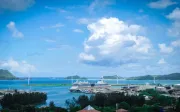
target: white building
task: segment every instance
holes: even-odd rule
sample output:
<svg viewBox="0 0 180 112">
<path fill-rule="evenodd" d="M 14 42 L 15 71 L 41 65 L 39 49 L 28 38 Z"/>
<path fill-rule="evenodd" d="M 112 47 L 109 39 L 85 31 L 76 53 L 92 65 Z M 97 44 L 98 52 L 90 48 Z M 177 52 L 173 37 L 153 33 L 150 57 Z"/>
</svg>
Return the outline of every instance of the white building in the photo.
<svg viewBox="0 0 180 112">
<path fill-rule="evenodd" d="M 166 88 L 164 87 L 156 87 L 156 90 L 160 92 L 167 92 Z"/>
<path fill-rule="evenodd" d="M 180 90 L 180 84 L 175 84 L 174 87 L 174 89 Z"/>
</svg>

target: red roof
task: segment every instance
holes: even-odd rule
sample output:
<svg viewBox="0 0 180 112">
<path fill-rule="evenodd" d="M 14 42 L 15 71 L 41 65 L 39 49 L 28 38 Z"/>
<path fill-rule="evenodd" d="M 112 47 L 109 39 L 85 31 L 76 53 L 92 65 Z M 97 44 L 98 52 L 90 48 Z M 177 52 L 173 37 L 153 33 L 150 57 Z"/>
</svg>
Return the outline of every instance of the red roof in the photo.
<svg viewBox="0 0 180 112">
<path fill-rule="evenodd" d="M 101 112 L 94 109 L 94 108 L 89 105 L 87 106 L 82 110 L 76 111 L 79 112 Z"/>
<path fill-rule="evenodd" d="M 76 112 L 99 112 L 101 111 L 93 110 L 81 110 L 79 111 Z"/>
<path fill-rule="evenodd" d="M 119 109 L 115 112 L 128 112 L 128 110 L 123 109 Z"/>
</svg>

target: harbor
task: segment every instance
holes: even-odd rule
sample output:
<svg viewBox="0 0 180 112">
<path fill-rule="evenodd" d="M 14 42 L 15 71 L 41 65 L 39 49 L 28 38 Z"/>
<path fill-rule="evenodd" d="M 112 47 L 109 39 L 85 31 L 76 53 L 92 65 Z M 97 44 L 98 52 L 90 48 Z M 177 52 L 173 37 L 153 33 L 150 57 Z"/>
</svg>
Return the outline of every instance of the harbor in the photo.
<svg viewBox="0 0 180 112">
<path fill-rule="evenodd" d="M 125 93 L 129 95 L 139 95 L 140 92 L 148 89 L 152 89 L 157 91 L 163 95 L 166 96 L 168 96 L 176 98 L 180 98 L 180 84 L 169 85 L 165 85 L 158 83 L 157 85 L 155 80 L 154 79 L 153 83 L 149 84 L 150 83 L 142 84 L 123 84 L 119 84 L 118 81 L 119 83 L 118 79 L 116 84 L 109 84 L 107 83 L 102 79 L 94 83 L 90 83 L 86 81 L 77 81 L 73 83 L 71 88 L 70 89 L 69 88 L 70 92 L 79 93 L 89 94 L 106 93 Z M 146 98 L 148 97 L 146 96 L 145 96 Z"/>
<path fill-rule="evenodd" d="M 72 98 L 73 97 L 77 98 L 79 96 L 85 94 L 89 95 L 91 93 L 85 92 L 77 92 L 79 93 L 74 92 L 70 92 L 70 90 L 68 90 L 72 87 L 72 83 L 71 79 L 64 79 L 58 78 L 54 79 L 50 78 L 31 78 L 29 87 L 28 85 L 27 87 L 27 80 L 1 80 L 0 83 L 0 90 L 15 90 L 15 89 L 27 91 L 31 90 L 32 91 L 36 91 L 43 92 L 47 93 L 47 99 L 46 103 L 48 104 L 50 101 L 54 101 L 54 103 L 58 106 L 65 106 L 64 102 L 68 99 Z M 140 86 L 140 89 L 143 89 L 152 87 L 155 85 L 150 85 L 154 83 L 154 81 L 152 80 L 119 80 L 118 84 L 117 85 L 117 80 L 108 80 L 104 79 L 104 82 L 109 83 L 107 84 L 111 85 L 110 89 L 113 91 L 126 91 L 121 87 L 123 87 L 127 88 L 129 84 L 129 87 L 134 86 Z M 157 85 L 158 84 L 167 85 L 172 85 L 179 84 L 180 82 L 180 80 L 156 80 Z M 87 81 L 90 83 L 96 83 L 97 80 L 98 82 L 98 79 L 89 79 L 85 81 Z M 66 84 L 66 86 L 58 86 L 62 84 Z M 51 86 L 45 86 L 43 85 L 48 85 L 46 84 L 51 84 Z M 130 93 L 135 94 L 133 90 L 132 92 L 128 92 Z M 97 91 L 100 91 L 103 89 L 97 89 Z M 109 91 L 101 91 L 103 92 L 107 93 Z M 73 84 L 75 82 L 76 82 L 74 78 Z M 38 85 L 36 86 L 30 86 L 32 85 Z M 84 82 L 84 80 L 80 80 L 83 82 Z M 91 94 L 93 94 L 92 92 Z"/>
</svg>

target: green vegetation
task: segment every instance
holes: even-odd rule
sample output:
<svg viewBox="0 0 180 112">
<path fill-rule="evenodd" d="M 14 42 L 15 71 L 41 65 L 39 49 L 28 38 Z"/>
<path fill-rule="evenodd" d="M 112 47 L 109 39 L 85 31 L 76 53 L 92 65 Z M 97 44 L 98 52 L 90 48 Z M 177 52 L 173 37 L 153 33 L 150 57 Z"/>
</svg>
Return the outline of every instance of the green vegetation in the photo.
<svg viewBox="0 0 180 112">
<path fill-rule="evenodd" d="M 177 103 L 176 106 L 176 111 L 179 112 L 180 112 L 180 98 L 179 98 Z"/>
<path fill-rule="evenodd" d="M 102 112 L 115 112 L 116 106 L 117 103 L 118 105 L 119 110 L 121 108 L 128 110 L 130 112 L 160 112 L 161 110 L 165 110 L 168 112 L 180 112 L 179 110 L 180 108 L 180 98 L 177 102 L 174 98 L 161 95 L 161 94 L 156 91 L 152 89 L 148 89 L 150 90 L 141 91 L 139 96 L 131 95 L 133 96 L 127 95 L 126 95 L 123 93 L 114 93 L 104 94 L 100 93 L 93 95 L 89 97 L 85 95 L 79 96 L 79 98 L 75 99 L 75 98 L 67 100 L 66 99 L 66 103 L 67 109 L 71 112 L 75 112 L 81 109 L 82 109 L 88 105 L 91 105 L 96 109 Z M 149 96 L 153 97 L 152 98 L 151 100 L 145 101 L 144 96 L 144 95 Z"/>
<path fill-rule="evenodd" d="M 68 112 L 67 109 L 60 107 L 56 107 L 54 104 L 54 102 L 50 102 L 49 105 L 50 106 L 42 107 L 38 108 L 33 105 L 24 105 L 26 106 L 18 105 L 14 105 L 17 106 L 13 109 L 7 109 L 9 108 L 2 109 L 2 111 L 0 112 Z"/>
<path fill-rule="evenodd" d="M 3 98 L 0 101 L 2 108 L 6 108 L 14 110 L 14 109 L 19 110 L 22 106 L 25 107 L 29 105 L 31 105 L 43 103 L 46 101 L 47 97 L 48 96 L 44 93 L 35 92 L 29 93 L 25 93 L 27 92 L 23 93 L 16 92 L 13 94 L 5 94 Z"/>
<path fill-rule="evenodd" d="M 156 75 L 156 80 L 180 80 L 180 73 L 171 73 L 173 74 L 163 75 Z M 145 76 L 132 77 L 126 79 L 130 80 L 153 80 L 154 79 L 153 75 L 147 75 Z"/>
<path fill-rule="evenodd" d="M 158 92 L 153 89 L 148 89 L 146 90 L 141 92 L 140 95 L 152 96 L 151 97 L 153 98 L 151 100 L 147 101 L 146 100 L 146 104 L 151 105 L 156 104 L 160 104 L 162 106 L 174 106 L 172 105 L 176 104 L 176 102 L 175 98 L 162 95 Z"/>
<path fill-rule="evenodd" d="M 71 86 L 73 84 L 63 84 L 56 83 L 52 84 L 33 84 L 27 85 L 29 84 L 24 84 L 24 86 L 38 86 L 36 87 L 41 86 L 45 87 L 49 86 L 51 87 L 52 86 Z"/>
<path fill-rule="evenodd" d="M 85 79 L 86 80 L 88 78 L 77 76 L 79 75 L 74 75 L 76 76 L 69 76 L 64 79 L 73 79 L 71 78 L 76 79 Z"/>
<path fill-rule="evenodd" d="M 103 76 L 104 79 L 117 79 L 117 76 L 115 75 L 111 76 Z M 123 78 L 118 76 L 118 79 L 123 79 Z"/>
<path fill-rule="evenodd" d="M 0 69 L 0 80 L 10 80 L 17 79 L 14 75 L 7 70 Z"/>
<path fill-rule="evenodd" d="M 77 98 L 68 99 L 65 103 L 67 108 L 56 107 L 56 106 L 52 100 L 49 104 L 49 106 L 37 108 L 34 104 L 36 103 L 40 103 L 46 100 L 46 94 L 34 93 L 24 93 L 22 94 L 18 93 L 18 92 L 12 95 L 10 94 L 5 95 L 5 99 L 4 97 L 2 101 L 1 99 L 2 107 L 3 107 L 2 112 L 12 112 L 10 111 L 17 112 L 76 112 L 82 109 L 88 105 L 94 106 L 93 107 L 97 110 L 98 110 L 102 112 L 115 112 L 116 108 L 120 109 L 121 108 L 128 110 L 128 112 L 160 112 L 163 110 L 169 112 L 180 112 L 180 97 L 177 101 L 173 98 L 161 95 L 161 94 L 156 91 L 152 89 L 147 89 L 149 90 L 142 91 L 141 90 L 140 95 L 136 96 L 137 95 L 130 95 L 123 93 L 109 93 L 107 94 L 99 93 L 90 96 L 82 95 Z M 145 101 L 144 95 L 153 97 L 151 98 L 153 99 Z"/>
<path fill-rule="evenodd" d="M 143 96 L 139 96 L 131 95 L 133 96 L 127 95 L 126 95 L 123 93 L 110 93 L 106 94 L 100 93 L 98 93 L 89 97 L 85 95 L 79 96 L 79 98 L 75 99 L 75 98 L 67 100 L 66 101 L 66 105 L 70 112 L 76 112 L 78 110 L 82 109 L 88 105 L 92 105 L 94 107 L 98 110 L 102 111 L 103 112 L 114 112 L 116 107 L 116 104 L 119 104 L 119 107 L 121 107 L 125 108 L 130 109 L 130 106 L 143 106 L 143 105 L 145 102 L 145 100 Z"/>
</svg>

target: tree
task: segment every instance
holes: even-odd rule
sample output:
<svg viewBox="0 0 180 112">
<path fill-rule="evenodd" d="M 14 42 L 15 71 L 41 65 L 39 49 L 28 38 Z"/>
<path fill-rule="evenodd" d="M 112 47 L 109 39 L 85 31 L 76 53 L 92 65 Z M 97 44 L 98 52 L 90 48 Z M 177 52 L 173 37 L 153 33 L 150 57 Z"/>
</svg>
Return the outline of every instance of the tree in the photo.
<svg viewBox="0 0 180 112">
<path fill-rule="evenodd" d="M 121 102 L 118 107 L 124 109 L 129 110 L 130 109 L 130 105 L 129 104 L 125 102 Z"/>
<path fill-rule="evenodd" d="M 21 93 L 17 92 L 13 94 L 5 94 L 4 96 L 0 101 L 2 108 L 10 108 L 10 107 L 14 108 L 13 104 L 14 105 L 23 105 L 21 106 L 26 105 L 30 105 L 37 104 L 45 102 L 47 98 L 47 94 L 43 93 L 36 92 L 28 93 L 24 92 L 26 93 Z"/>
<path fill-rule="evenodd" d="M 82 108 L 87 107 L 85 106 L 89 105 L 90 101 L 89 103 L 89 99 L 88 96 L 84 95 L 80 95 L 82 96 L 79 96 L 77 102 L 81 107 Z"/>
<path fill-rule="evenodd" d="M 73 96 L 73 99 L 69 99 L 65 101 L 65 104 L 68 110 L 69 109 L 70 110 L 72 108 L 74 108 L 79 105 L 77 105 L 77 101 Z"/>
<path fill-rule="evenodd" d="M 24 112 L 35 112 L 35 106 L 31 105 L 27 105 L 23 107 Z"/>
<path fill-rule="evenodd" d="M 180 112 L 180 98 L 179 98 L 177 103 L 176 106 L 176 112 Z"/>
<path fill-rule="evenodd" d="M 50 101 L 49 106 L 51 110 L 54 110 L 55 109 L 55 105 L 53 101 Z"/>
<path fill-rule="evenodd" d="M 106 94 L 101 93 L 97 93 L 94 98 L 94 103 L 97 107 L 98 106 L 104 107 L 105 102 L 107 98 Z"/>
</svg>

